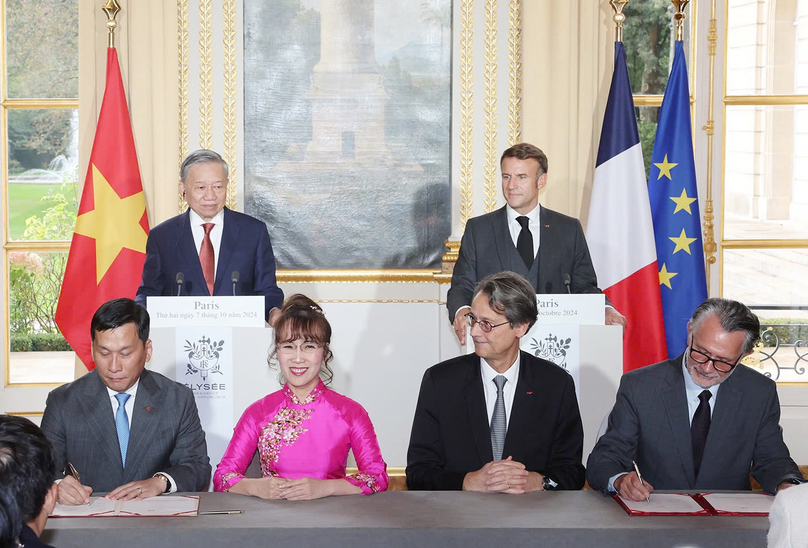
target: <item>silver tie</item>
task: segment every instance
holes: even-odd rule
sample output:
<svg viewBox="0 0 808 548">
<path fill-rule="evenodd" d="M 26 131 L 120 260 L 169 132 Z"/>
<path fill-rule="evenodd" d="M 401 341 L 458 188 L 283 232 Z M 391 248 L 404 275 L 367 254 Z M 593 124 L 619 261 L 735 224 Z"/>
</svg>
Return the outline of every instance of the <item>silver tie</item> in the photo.
<svg viewBox="0 0 808 548">
<path fill-rule="evenodd" d="M 507 429 L 506 416 L 503 393 L 503 388 L 507 380 L 506 376 L 498 375 L 493 380 L 497 388 L 497 395 L 490 426 L 490 430 L 493 458 L 496 461 L 501 460 L 504 446 Z"/>
</svg>

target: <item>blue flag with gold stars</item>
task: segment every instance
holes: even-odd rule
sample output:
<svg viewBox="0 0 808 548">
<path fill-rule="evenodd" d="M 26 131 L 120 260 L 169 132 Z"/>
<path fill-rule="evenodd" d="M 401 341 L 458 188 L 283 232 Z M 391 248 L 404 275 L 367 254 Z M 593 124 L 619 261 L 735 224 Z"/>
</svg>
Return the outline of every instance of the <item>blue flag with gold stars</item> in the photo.
<svg viewBox="0 0 808 548">
<path fill-rule="evenodd" d="M 659 114 L 649 179 L 649 195 L 651 204 L 668 353 L 670 359 L 678 356 L 687 347 L 687 323 L 696 307 L 707 298 L 706 280 L 700 217 L 692 140 L 690 98 L 686 61 L 682 42 L 677 40 L 672 68 Z"/>
</svg>

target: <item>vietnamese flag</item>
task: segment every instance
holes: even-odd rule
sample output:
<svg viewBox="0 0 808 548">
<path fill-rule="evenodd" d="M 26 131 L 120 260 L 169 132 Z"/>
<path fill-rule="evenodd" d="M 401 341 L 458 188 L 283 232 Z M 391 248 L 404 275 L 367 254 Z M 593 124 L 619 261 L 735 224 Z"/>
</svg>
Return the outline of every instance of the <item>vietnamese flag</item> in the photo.
<svg viewBox="0 0 808 548">
<path fill-rule="evenodd" d="M 90 324 L 93 315 L 100 305 L 111 299 L 122 297 L 133 298 L 140 283 L 149 226 L 126 98 L 115 48 L 108 48 L 106 85 L 95 136 L 55 318 L 56 323 L 66 339 L 90 371 L 95 367 L 91 354 Z"/>
</svg>

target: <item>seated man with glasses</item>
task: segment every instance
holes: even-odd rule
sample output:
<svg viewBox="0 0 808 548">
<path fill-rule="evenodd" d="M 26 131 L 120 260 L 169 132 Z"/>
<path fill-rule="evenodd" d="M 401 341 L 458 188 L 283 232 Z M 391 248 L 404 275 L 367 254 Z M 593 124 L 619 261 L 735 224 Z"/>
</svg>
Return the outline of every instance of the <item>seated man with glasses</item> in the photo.
<svg viewBox="0 0 808 548">
<path fill-rule="evenodd" d="M 538 490 L 581 489 L 584 483 L 584 469 L 582 465 L 583 428 L 572 377 L 563 369 L 550 362 L 520 351 L 519 342 L 536 320 L 538 313 L 534 290 L 527 280 L 514 272 L 505 271 L 485 277 L 476 287 L 468 316 L 475 353 L 445 361 L 430 368 L 424 374 L 414 418 L 407 459 L 407 487 L 412 490 L 462 490 L 519 494 Z"/>
<path fill-rule="evenodd" d="M 694 312 L 688 324 L 688 349 L 678 357 L 626 373 L 622 378 L 614 407 L 609 417 L 607 432 L 600 438 L 587 461 L 587 479 L 591 487 L 606 493 L 617 493 L 629 500 L 644 500 L 655 490 L 750 490 L 750 473 L 768 494 L 803 481 L 798 467 L 790 457 L 779 426 L 780 408 L 775 382 L 738 362 L 751 352 L 759 336 L 760 326 L 758 318 L 743 303 L 714 297 L 705 301 Z M 633 461 L 637 464 L 643 479 L 638 478 Z"/>
</svg>

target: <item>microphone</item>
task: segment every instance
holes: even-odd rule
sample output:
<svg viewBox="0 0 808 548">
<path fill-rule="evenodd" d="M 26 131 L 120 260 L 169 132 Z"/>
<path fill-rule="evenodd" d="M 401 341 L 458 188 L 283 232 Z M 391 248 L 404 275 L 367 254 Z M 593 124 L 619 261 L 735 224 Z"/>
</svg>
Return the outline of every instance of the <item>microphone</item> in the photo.
<svg viewBox="0 0 808 548">
<path fill-rule="evenodd" d="M 571 283 L 571 279 L 569 274 L 567 273 L 563 273 L 565 274 L 562 274 L 563 283 L 565 284 L 568 294 L 571 294 L 571 289 L 570 287 Z"/>
<path fill-rule="evenodd" d="M 236 296 L 236 286 L 239 280 L 240 276 L 239 272 L 237 271 L 233 271 L 231 275 L 231 279 L 233 290 L 233 296 Z"/>
<path fill-rule="evenodd" d="M 182 285 L 183 285 L 185 280 L 184 273 L 182 272 L 177 272 L 175 278 L 175 282 L 177 286 L 177 295 L 175 296 L 179 296 L 181 295 Z"/>
</svg>

